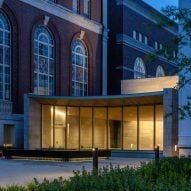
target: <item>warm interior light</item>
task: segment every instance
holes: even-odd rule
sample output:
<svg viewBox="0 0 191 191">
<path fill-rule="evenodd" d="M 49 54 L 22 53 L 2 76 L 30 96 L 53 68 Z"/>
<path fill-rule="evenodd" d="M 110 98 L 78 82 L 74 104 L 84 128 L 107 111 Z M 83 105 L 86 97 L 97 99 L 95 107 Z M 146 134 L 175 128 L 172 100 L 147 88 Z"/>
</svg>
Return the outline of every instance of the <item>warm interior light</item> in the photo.
<svg viewBox="0 0 191 191">
<path fill-rule="evenodd" d="M 61 111 L 55 110 L 55 115 L 59 115 L 63 117 L 67 116 L 66 115 L 66 113 Z"/>
<path fill-rule="evenodd" d="M 70 125 L 71 124 L 67 123 L 67 137 L 69 137 L 70 133 Z"/>
<path fill-rule="evenodd" d="M 177 151 L 177 145 L 175 145 L 175 151 Z"/>
<path fill-rule="evenodd" d="M 130 144 L 130 148 L 132 149 L 133 148 L 133 144 Z"/>
</svg>

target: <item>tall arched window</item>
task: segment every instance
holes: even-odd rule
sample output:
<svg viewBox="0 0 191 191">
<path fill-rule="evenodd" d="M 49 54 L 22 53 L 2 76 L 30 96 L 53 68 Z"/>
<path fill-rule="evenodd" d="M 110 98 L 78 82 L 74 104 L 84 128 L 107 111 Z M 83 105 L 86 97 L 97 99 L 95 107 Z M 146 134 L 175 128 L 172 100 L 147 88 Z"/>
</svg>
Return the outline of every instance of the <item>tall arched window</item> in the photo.
<svg viewBox="0 0 191 191">
<path fill-rule="evenodd" d="M 11 27 L 8 19 L 6 15 L 0 10 L 0 99 L 5 100 L 11 100 Z"/>
<path fill-rule="evenodd" d="M 47 28 L 43 26 L 40 26 L 36 28 L 34 35 L 34 93 L 42 95 L 53 95 L 54 93 L 54 60 L 55 62 L 54 55 L 54 40 L 52 35 Z"/>
<path fill-rule="evenodd" d="M 78 39 L 77 39 L 73 41 L 72 46 L 72 95 L 77 96 L 87 96 L 88 94 L 88 54 L 87 49 L 82 41 Z"/>
<path fill-rule="evenodd" d="M 73 11 L 77 13 L 80 13 L 80 0 L 73 0 Z"/>
<path fill-rule="evenodd" d="M 146 72 L 145 65 L 142 59 L 138 57 L 139 58 L 136 58 L 134 65 L 134 79 L 136 79 L 145 78 L 146 74 Z"/>
<path fill-rule="evenodd" d="M 156 73 L 156 77 L 161 77 L 165 76 L 165 72 L 162 66 L 159 65 L 157 68 Z"/>
</svg>

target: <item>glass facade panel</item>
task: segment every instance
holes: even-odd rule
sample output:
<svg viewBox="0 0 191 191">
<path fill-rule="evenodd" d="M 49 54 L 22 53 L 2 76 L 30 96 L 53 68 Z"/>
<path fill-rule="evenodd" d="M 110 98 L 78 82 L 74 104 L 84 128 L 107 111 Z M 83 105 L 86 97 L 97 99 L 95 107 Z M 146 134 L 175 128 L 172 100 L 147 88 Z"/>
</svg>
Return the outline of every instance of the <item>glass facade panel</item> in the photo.
<svg viewBox="0 0 191 191">
<path fill-rule="evenodd" d="M 94 138 L 94 147 L 97 148 L 106 149 L 107 147 L 107 109 L 105 108 L 94 108 L 94 121 L 93 119 L 94 123 L 93 122 L 94 126 L 94 134 L 93 132 Z"/>
<path fill-rule="evenodd" d="M 91 149 L 92 147 L 96 147 L 100 149 L 114 149 L 135 150 L 153 150 L 155 146 L 160 145 L 160 150 L 163 150 L 163 105 L 149 106 L 142 106 L 110 107 L 109 108 L 103 107 L 72 107 L 58 106 L 42 105 L 42 148 L 78 149 Z M 123 122 L 122 119 L 122 111 L 123 113 Z M 123 132 L 121 131 L 123 126 Z"/>
<path fill-rule="evenodd" d="M 81 107 L 83 108 L 80 108 L 80 149 L 88 149 L 92 148 L 92 108 L 85 107 Z"/>
<path fill-rule="evenodd" d="M 54 138 L 53 137 L 54 134 L 53 129 L 53 106 L 47 105 L 43 105 L 42 108 L 42 148 L 52 148 L 54 147 L 53 142 Z"/>
<path fill-rule="evenodd" d="M 129 150 L 137 150 L 137 107 L 124 107 L 123 114 L 123 148 Z"/>
<path fill-rule="evenodd" d="M 67 148 L 70 149 L 79 149 L 79 107 L 68 107 L 67 110 Z"/>
<path fill-rule="evenodd" d="M 156 129 L 155 130 L 155 146 L 159 145 L 160 146 L 160 150 L 163 150 L 163 107 L 162 105 L 158 105 L 154 108 L 157 108 L 155 109 L 156 113 L 155 126 Z"/>
<path fill-rule="evenodd" d="M 109 148 L 113 149 L 120 148 L 121 148 L 121 123 L 122 117 L 121 113 L 122 109 L 117 107 L 115 108 L 109 108 L 108 111 L 108 136 Z"/>
<path fill-rule="evenodd" d="M 54 142 L 55 148 L 60 148 L 64 149 L 65 148 L 65 144 L 66 140 L 65 142 L 66 138 L 65 140 L 66 134 L 66 108 L 62 106 L 56 106 L 55 109 L 55 125 L 54 123 L 55 132 L 54 136 L 55 144 Z"/>
<path fill-rule="evenodd" d="M 142 106 L 140 107 L 139 108 L 139 150 L 153 150 L 154 148 L 154 107 L 152 106 Z"/>
</svg>

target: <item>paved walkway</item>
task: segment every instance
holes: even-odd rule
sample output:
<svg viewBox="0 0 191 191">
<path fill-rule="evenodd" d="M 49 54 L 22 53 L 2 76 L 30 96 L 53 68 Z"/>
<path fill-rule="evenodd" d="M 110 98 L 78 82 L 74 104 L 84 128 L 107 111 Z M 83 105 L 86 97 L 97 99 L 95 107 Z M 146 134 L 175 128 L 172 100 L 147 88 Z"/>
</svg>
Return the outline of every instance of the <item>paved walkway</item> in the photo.
<svg viewBox="0 0 191 191">
<path fill-rule="evenodd" d="M 20 160 L 10 160 L 0 159 L 0 187 L 13 184 L 21 184 L 23 185 L 28 183 L 32 181 L 34 177 L 41 181 L 45 178 L 51 180 L 62 176 L 64 179 L 73 176 L 73 171 L 82 170 L 82 167 L 85 167 L 86 170 L 91 171 L 92 167 L 92 161 L 74 162 L 62 162 L 42 161 Z M 120 167 L 124 167 L 128 165 L 137 167 L 138 166 L 139 166 L 141 162 L 146 162 L 150 160 L 151 159 L 140 159 L 120 158 L 111 158 L 108 160 L 100 160 L 99 163 L 99 168 L 104 166 L 108 166 L 111 164 L 115 166 L 115 165 L 119 165 Z"/>
</svg>

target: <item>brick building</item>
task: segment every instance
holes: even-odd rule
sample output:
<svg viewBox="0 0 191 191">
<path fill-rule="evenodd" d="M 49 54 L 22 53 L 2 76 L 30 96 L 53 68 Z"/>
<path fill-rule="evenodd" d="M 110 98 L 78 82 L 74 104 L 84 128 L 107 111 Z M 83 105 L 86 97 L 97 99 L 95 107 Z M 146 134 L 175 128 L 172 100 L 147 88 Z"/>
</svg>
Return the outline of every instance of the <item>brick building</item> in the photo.
<svg viewBox="0 0 191 191">
<path fill-rule="evenodd" d="M 120 94 L 121 89 L 120 88 L 121 80 L 135 79 L 142 78 L 148 78 L 164 76 L 170 76 L 176 74 L 176 65 L 172 62 L 170 62 L 162 57 L 153 60 L 148 58 L 148 55 L 153 54 L 157 51 L 166 51 L 170 55 L 176 57 L 177 51 L 176 46 L 173 46 L 172 39 L 176 38 L 177 32 L 177 26 L 170 28 L 165 28 L 161 27 L 159 23 L 164 19 L 162 15 L 145 3 L 139 0 L 132 1 L 130 0 L 125 1 L 115 0 L 110 0 L 108 6 L 108 25 L 109 29 L 108 52 L 108 94 Z"/>
<path fill-rule="evenodd" d="M 102 44 L 101 5 L 101 0 L 92 1 L 90 6 L 89 2 L 83 1 L 79 2 L 65 1 L 61 0 L 56 3 L 53 1 L 39 0 L 41 1 L 20 1 L 6 0 L 1 2 L 1 37 L 3 41 L 1 43 L 1 77 L 0 85 L 1 124 L 1 136 L 10 132 L 14 125 L 19 126 L 15 130 L 22 131 L 23 125 L 23 97 L 25 93 L 34 93 L 46 95 L 63 95 L 67 96 L 72 95 L 101 95 L 101 48 Z M 19 140 L 22 140 L 22 132 L 17 133 Z M 3 138 L 1 137 L 0 145 L 2 145 Z"/>
<path fill-rule="evenodd" d="M 86 127 L 93 125 L 94 106 L 101 107 L 116 107 L 115 103 L 97 101 L 103 99 L 109 99 L 106 94 L 121 94 L 121 80 L 147 78 L 174 75 L 176 70 L 174 63 L 167 61 L 164 57 L 160 57 L 154 62 L 148 62 L 145 58 L 148 53 L 154 54 L 156 50 L 163 49 L 170 39 L 176 36 L 176 28 L 157 28 L 157 18 L 162 16 L 148 5 L 138 0 L 119 1 L 115 0 L 48 0 L 1 0 L 0 5 L 0 41 L 0 71 L 1 75 L 0 82 L 0 145 L 11 145 L 15 147 L 36 148 L 46 148 L 52 147 L 67 148 L 67 145 L 76 145 L 74 149 L 90 148 L 94 146 L 93 139 L 94 125 L 86 131 Z M 111 130 L 109 134 L 104 134 L 103 141 L 101 148 L 147 149 L 153 150 L 156 140 L 152 140 L 145 147 L 138 144 L 141 139 L 139 135 L 136 144 L 128 143 L 130 146 L 123 147 L 123 125 L 119 119 L 111 116 Z M 63 117 L 69 115 L 70 108 L 72 113 L 78 112 L 78 116 L 90 114 L 92 118 L 89 122 L 85 120 L 83 125 L 74 120 L 69 125 L 69 117 Z M 153 99 L 147 103 L 153 116 L 156 111 Z M 81 132 L 84 125 L 84 134 L 76 134 L 76 138 L 68 137 L 70 132 Z M 170 46 L 170 54 L 176 57 L 176 48 Z M 158 93 L 160 98 L 157 104 L 163 104 L 162 97 L 163 93 Z M 132 105 L 128 100 L 124 106 L 121 100 L 120 107 Z M 152 12 L 157 13 L 157 17 L 152 17 Z M 83 103 L 82 99 L 93 99 Z M 58 102 L 60 98 L 68 100 Z M 136 101 L 137 93 L 134 104 L 141 104 Z M 56 114 L 58 115 L 58 120 L 56 124 Z M 71 107 L 79 108 L 74 111 Z M 123 99 L 119 95 L 116 99 Z M 162 122 L 159 127 L 163 129 Z M 146 94 L 151 97 L 156 95 Z M 118 135 L 114 138 L 115 131 Z M 97 121 L 101 125 L 103 121 Z M 147 26 L 153 27 L 149 30 Z M 110 124 L 109 121 L 103 124 Z M 152 130 L 152 134 L 157 133 Z M 92 139 L 86 141 L 88 137 Z M 114 113 L 118 114 L 117 109 Z M 24 102 L 24 94 L 29 94 L 25 96 Z M 62 114 L 62 119 L 59 115 Z"/>
</svg>

